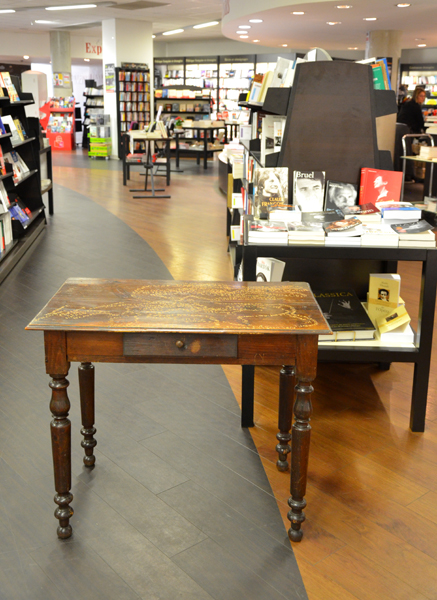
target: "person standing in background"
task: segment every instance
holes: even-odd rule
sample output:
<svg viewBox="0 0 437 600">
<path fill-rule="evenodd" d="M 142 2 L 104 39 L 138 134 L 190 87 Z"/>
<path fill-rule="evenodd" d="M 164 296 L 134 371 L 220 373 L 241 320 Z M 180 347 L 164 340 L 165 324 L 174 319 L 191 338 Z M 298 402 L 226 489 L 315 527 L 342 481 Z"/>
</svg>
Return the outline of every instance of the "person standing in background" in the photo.
<svg viewBox="0 0 437 600">
<path fill-rule="evenodd" d="M 410 133 L 420 134 L 424 132 L 424 120 L 422 112 L 422 105 L 426 98 L 426 93 L 424 88 L 417 86 L 415 89 L 411 100 L 405 102 L 402 106 L 397 119 L 398 122 L 406 124 L 410 129 Z"/>
</svg>

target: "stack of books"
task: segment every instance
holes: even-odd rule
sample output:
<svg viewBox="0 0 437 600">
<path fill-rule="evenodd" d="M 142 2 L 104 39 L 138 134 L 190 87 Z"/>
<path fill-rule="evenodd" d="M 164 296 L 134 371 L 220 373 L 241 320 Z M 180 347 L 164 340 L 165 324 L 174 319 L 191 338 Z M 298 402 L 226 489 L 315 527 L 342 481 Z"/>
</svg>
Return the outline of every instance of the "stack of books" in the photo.
<svg viewBox="0 0 437 600">
<path fill-rule="evenodd" d="M 357 246 L 361 245 L 361 235 L 363 231 L 363 226 L 360 220 L 355 217 L 349 217 L 351 218 L 339 220 L 324 224 L 324 230 L 327 236 L 325 242 L 326 245 L 338 245 Z"/>
<path fill-rule="evenodd" d="M 257 244 L 272 245 L 276 244 L 283 245 L 287 245 L 288 241 L 288 229 L 286 224 L 282 222 L 269 221 L 265 220 L 253 220 L 248 222 L 248 244 Z"/>
<path fill-rule="evenodd" d="M 365 204 L 344 207 L 342 210 L 345 218 L 357 217 L 362 223 L 380 223 L 382 218 L 380 210 L 372 203 L 370 202 Z"/>
<path fill-rule="evenodd" d="M 296 223 L 288 222 L 288 243 L 291 245 L 325 245 L 325 233 L 322 225 L 308 225 L 301 223 Z"/>
<path fill-rule="evenodd" d="M 432 225 L 423 219 L 409 223 L 405 223 L 398 225 L 391 225 L 392 228 L 398 236 L 399 240 L 399 247 L 422 247 L 431 248 L 436 247 L 436 241 L 434 232 L 432 230 Z"/>
<path fill-rule="evenodd" d="M 363 224 L 363 229 L 361 237 L 361 246 L 397 247 L 399 246 L 399 237 L 395 231 L 390 227 L 392 226 L 382 223 L 378 224 L 367 223 L 369 224 Z"/>
<path fill-rule="evenodd" d="M 422 213 L 421 209 L 408 202 L 383 202 L 375 204 L 382 214 L 382 222 L 390 225 L 403 223 L 417 221 L 421 218 Z"/>
</svg>

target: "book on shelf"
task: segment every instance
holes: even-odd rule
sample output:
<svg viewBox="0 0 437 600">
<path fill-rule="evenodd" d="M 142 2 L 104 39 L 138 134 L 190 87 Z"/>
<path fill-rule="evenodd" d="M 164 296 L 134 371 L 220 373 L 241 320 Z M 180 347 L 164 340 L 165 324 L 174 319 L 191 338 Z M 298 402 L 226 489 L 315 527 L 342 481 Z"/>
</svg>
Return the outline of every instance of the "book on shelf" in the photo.
<svg viewBox="0 0 437 600">
<path fill-rule="evenodd" d="M 288 229 L 288 243 L 291 244 L 325 244 L 325 233 L 322 224 L 313 225 L 289 222 L 287 223 Z"/>
<path fill-rule="evenodd" d="M 371 273 L 369 276 L 369 289 L 367 297 L 367 308 L 369 316 L 373 323 L 377 323 L 378 319 L 389 315 L 393 310 L 399 306 L 400 302 L 400 284 L 401 282 L 400 275 L 396 273 Z"/>
<path fill-rule="evenodd" d="M 5 246 L 13 242 L 13 235 L 11 219 L 11 215 L 9 211 L 4 212 L 6 213 L 0 215 L 0 221 L 3 226 L 3 235 Z"/>
<path fill-rule="evenodd" d="M 256 281 L 272 282 L 273 281 L 282 281 L 282 278 L 285 266 L 285 262 L 278 259 L 266 257 L 258 257 L 256 264 Z"/>
<path fill-rule="evenodd" d="M 391 229 L 390 225 L 379 223 L 363 223 L 363 230 L 361 236 L 361 246 L 399 247 L 399 236 Z"/>
<path fill-rule="evenodd" d="M 24 141 L 29 138 L 25 131 L 20 120 L 17 118 L 15 119 L 13 119 L 15 125 L 19 136 L 22 141 Z"/>
<path fill-rule="evenodd" d="M 26 213 L 21 207 L 17 205 L 14 205 L 9 208 L 9 211 L 11 215 L 12 220 L 16 220 L 23 224 L 24 224 L 29 220 L 29 216 Z"/>
<path fill-rule="evenodd" d="M 282 142 L 282 131 L 287 117 L 267 115 L 262 119 L 260 140 L 261 156 L 261 163 L 265 164 L 267 155 L 280 151 Z M 280 135 L 275 135 L 280 131 Z"/>
<path fill-rule="evenodd" d="M 5 162 L 7 162 L 12 165 L 13 169 L 13 179 L 15 183 L 19 182 L 29 171 L 29 169 L 24 161 L 16 151 L 11 151 L 4 155 Z"/>
<path fill-rule="evenodd" d="M 271 237 L 272 234 L 277 235 L 279 234 L 288 237 L 288 229 L 287 225 L 283 222 L 268 221 L 266 220 L 253 219 L 248 221 L 249 225 L 248 228 L 249 235 L 255 235 L 258 237 Z"/>
<path fill-rule="evenodd" d="M 7 212 L 11 204 L 10 201 L 7 191 L 3 183 L 3 181 L 0 181 L 0 213 L 4 213 Z"/>
<path fill-rule="evenodd" d="M 2 175 L 6 175 L 7 173 L 6 164 L 4 158 L 3 151 L 0 144 L 0 174 Z"/>
<path fill-rule="evenodd" d="M 1 115 L 0 118 L 0 135 L 6 135 L 6 133 L 7 133 L 2 120 Z M 0 89 L 1 91 L 1 86 Z"/>
<path fill-rule="evenodd" d="M 405 324 L 401 325 L 392 331 L 389 331 L 384 333 L 376 332 L 376 339 L 380 340 L 384 344 L 394 345 L 403 343 L 407 343 L 414 344 L 415 340 L 415 334 L 409 322 Z"/>
<path fill-rule="evenodd" d="M 302 213 L 298 207 L 294 205 L 283 204 L 279 204 L 274 206 L 268 207 L 268 216 L 269 220 L 287 222 L 295 222 L 300 223 L 302 220 Z"/>
<path fill-rule="evenodd" d="M 405 305 L 401 304 L 392 310 L 389 314 L 379 317 L 376 321 L 377 328 L 380 333 L 386 333 L 395 330 L 399 327 L 410 323 L 411 319 L 405 307 Z"/>
<path fill-rule="evenodd" d="M 399 236 L 400 240 L 415 240 L 421 237 L 425 239 L 431 239 L 431 237 L 435 237 L 433 231 L 432 233 L 433 226 L 425 220 L 422 219 L 417 221 L 407 222 L 400 224 L 394 224 L 390 226 Z"/>
<path fill-rule="evenodd" d="M 285 85 L 287 78 L 287 74 L 289 71 L 294 69 L 294 61 L 279 56 L 277 61 L 270 84 L 270 86 L 274 88 L 279 87 L 289 87 Z"/>
<path fill-rule="evenodd" d="M 326 211 L 302 212 L 302 223 L 308 225 L 318 225 L 323 226 L 324 224 L 331 223 L 335 221 L 343 220 L 344 218 L 342 211 L 338 209 Z"/>
<path fill-rule="evenodd" d="M 357 205 L 358 197 L 358 188 L 357 184 L 327 180 L 326 185 L 324 203 L 324 210 L 330 210 L 339 209 L 344 212 L 345 208 L 352 208 Z"/>
<path fill-rule="evenodd" d="M 399 202 L 401 196 L 403 172 L 377 169 L 365 167 L 361 169 L 359 204 L 365 204 L 370 202 L 375 204 L 381 201 L 392 201 Z"/>
<path fill-rule="evenodd" d="M 380 209 L 384 223 L 394 224 L 407 223 L 421 219 L 422 213 L 421 209 L 407 202 L 405 203 L 399 203 L 387 206 L 382 206 Z"/>
<path fill-rule="evenodd" d="M 286 204 L 288 201 L 288 167 L 265 168 L 259 167 L 255 170 L 254 179 L 254 213 L 256 218 L 267 219 L 269 207 Z"/>
<path fill-rule="evenodd" d="M 372 64 L 373 83 L 374 89 L 379 90 L 383 90 L 387 89 L 383 71 L 381 65 L 377 64 Z"/>
<path fill-rule="evenodd" d="M 366 204 L 350 206 L 346 207 L 342 210 L 345 218 L 350 218 L 351 216 L 355 216 L 359 218 L 362 223 L 381 223 L 381 213 L 379 209 L 372 203 L 366 203 Z"/>
<path fill-rule="evenodd" d="M 424 196 L 424 198 L 425 210 L 436 213 L 437 211 L 437 199 L 436 197 L 428 196 Z"/>
<path fill-rule="evenodd" d="M 0 84 L 2 83 L 1 87 L 6 88 L 9 96 L 10 102 L 16 102 L 20 100 L 16 89 L 13 83 L 10 75 L 8 71 L 4 71 L 0 73 L 0 80 L 1 78 Z"/>
<path fill-rule="evenodd" d="M 8 126 L 11 134 L 11 143 L 13 146 L 20 143 L 21 139 L 17 130 L 17 128 L 11 115 L 2 115 L 2 118 L 3 124 Z"/>
<path fill-rule="evenodd" d="M 330 222 L 324 224 L 324 228 L 325 232 L 328 237 L 362 236 L 361 235 L 363 231 L 363 226 L 360 220 L 356 217 L 352 217 L 348 219 L 337 220 Z"/>
<path fill-rule="evenodd" d="M 6 245 L 5 236 L 5 232 L 3 220 L 0 217 L 0 254 L 5 251 Z"/>
<path fill-rule="evenodd" d="M 325 241 L 325 246 L 361 246 L 361 236 L 326 236 Z"/>
<path fill-rule="evenodd" d="M 258 100 L 260 103 L 264 103 L 268 88 L 272 85 L 271 84 L 273 78 L 274 72 L 272 71 L 268 71 L 264 74 L 259 95 Z"/>
<path fill-rule="evenodd" d="M 309 212 L 322 211 L 324 203 L 325 175 L 325 171 L 301 171 L 295 170 L 293 173 L 293 202 L 299 206 L 302 212 Z"/>
<path fill-rule="evenodd" d="M 354 290 L 350 289 L 337 289 L 331 290 L 312 291 L 333 333 L 319 336 L 319 341 L 347 342 L 362 339 L 374 339 L 375 327 Z"/>
</svg>

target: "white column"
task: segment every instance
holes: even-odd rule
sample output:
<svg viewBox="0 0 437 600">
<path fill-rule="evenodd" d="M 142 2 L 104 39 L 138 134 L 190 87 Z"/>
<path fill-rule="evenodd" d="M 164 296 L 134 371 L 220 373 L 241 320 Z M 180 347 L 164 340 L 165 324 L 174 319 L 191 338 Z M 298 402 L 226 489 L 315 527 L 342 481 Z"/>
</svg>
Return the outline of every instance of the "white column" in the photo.
<svg viewBox="0 0 437 600">
<path fill-rule="evenodd" d="M 401 39 L 402 31 L 394 30 L 381 30 L 377 31 L 372 31 L 367 33 L 365 58 L 380 57 L 378 58 L 388 57 L 392 57 L 392 65 L 391 82 L 392 88 L 396 93 L 397 96 L 399 62 L 401 54 Z"/>
<path fill-rule="evenodd" d="M 150 104 L 153 111 L 153 54 L 152 23 L 148 22 L 122 19 L 112 19 L 102 21 L 102 50 L 103 68 L 108 64 L 113 64 L 119 68 L 123 62 L 147 64 L 150 70 Z M 118 143 L 117 118 L 117 99 L 115 93 L 109 93 L 104 89 L 104 113 L 110 115 L 111 119 L 112 150 L 114 157 L 117 153 Z"/>
<path fill-rule="evenodd" d="M 53 93 L 55 97 L 68 97 L 72 96 L 71 61 L 70 34 L 69 32 L 57 31 L 50 31 L 50 48 L 52 68 L 52 73 L 69 74 L 70 80 L 70 85 L 67 87 L 54 87 Z"/>
</svg>

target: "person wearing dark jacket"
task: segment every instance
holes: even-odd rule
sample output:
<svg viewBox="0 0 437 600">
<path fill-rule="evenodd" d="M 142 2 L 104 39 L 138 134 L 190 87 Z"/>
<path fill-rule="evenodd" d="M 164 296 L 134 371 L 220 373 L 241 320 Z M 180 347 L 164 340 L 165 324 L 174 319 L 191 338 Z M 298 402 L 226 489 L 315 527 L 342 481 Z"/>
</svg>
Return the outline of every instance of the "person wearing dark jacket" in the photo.
<svg viewBox="0 0 437 600">
<path fill-rule="evenodd" d="M 407 101 L 403 103 L 396 121 L 408 125 L 411 133 L 415 133 L 419 134 L 424 132 L 424 120 L 422 112 L 422 104 L 426 97 L 426 93 L 423 87 L 416 87 L 411 100 Z"/>
</svg>

